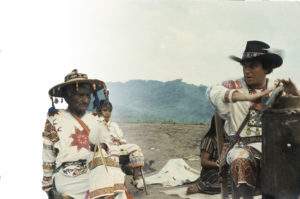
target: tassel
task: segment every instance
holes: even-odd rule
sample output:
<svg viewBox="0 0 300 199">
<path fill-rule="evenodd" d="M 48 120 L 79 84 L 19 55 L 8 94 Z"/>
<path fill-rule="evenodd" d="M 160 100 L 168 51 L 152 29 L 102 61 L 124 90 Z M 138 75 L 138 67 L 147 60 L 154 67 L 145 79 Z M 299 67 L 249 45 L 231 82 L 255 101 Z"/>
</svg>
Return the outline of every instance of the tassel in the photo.
<svg viewBox="0 0 300 199">
<path fill-rule="evenodd" d="M 53 106 L 49 108 L 48 113 L 51 114 L 55 114 L 56 112 L 56 108 Z"/>
<path fill-rule="evenodd" d="M 49 114 L 55 114 L 57 111 L 54 105 L 53 98 L 54 97 L 51 97 L 52 105 L 53 106 L 49 108 L 48 111 Z"/>
<path fill-rule="evenodd" d="M 94 91 L 96 91 L 96 84 L 94 82 L 92 85 Z"/>
<path fill-rule="evenodd" d="M 247 135 L 251 135 L 251 131 L 249 127 L 248 126 L 246 133 Z"/>
<path fill-rule="evenodd" d="M 63 103 L 63 98 L 61 98 L 61 103 Z"/>
<path fill-rule="evenodd" d="M 99 99 L 95 99 L 93 103 L 94 107 L 100 108 L 98 107 L 100 107 L 100 103 Z"/>
<path fill-rule="evenodd" d="M 100 108 L 100 101 L 97 95 L 97 92 L 94 92 L 94 98 L 95 98 L 93 102 L 94 108 L 95 109 L 96 108 Z"/>
<path fill-rule="evenodd" d="M 100 103 L 100 101 L 98 97 L 97 92 L 94 92 L 93 94 L 95 99 L 94 99 L 93 103 L 93 107 L 96 111 L 96 113 L 101 114 Z"/>
<path fill-rule="evenodd" d="M 79 89 L 78 81 L 76 81 L 76 91 L 80 90 Z"/>
<path fill-rule="evenodd" d="M 258 127 L 256 129 L 256 135 L 260 135 L 261 134 Z"/>
</svg>

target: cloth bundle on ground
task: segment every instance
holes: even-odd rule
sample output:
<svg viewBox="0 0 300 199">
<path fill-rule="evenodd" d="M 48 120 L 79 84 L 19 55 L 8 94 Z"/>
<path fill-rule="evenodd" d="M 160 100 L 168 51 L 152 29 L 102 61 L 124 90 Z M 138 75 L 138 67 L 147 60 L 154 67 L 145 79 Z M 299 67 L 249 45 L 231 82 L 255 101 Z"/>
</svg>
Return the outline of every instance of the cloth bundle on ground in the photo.
<svg viewBox="0 0 300 199">
<path fill-rule="evenodd" d="M 149 184 L 161 184 L 165 187 L 176 186 L 181 185 L 185 183 L 188 183 L 193 182 L 197 180 L 200 174 L 198 170 L 191 168 L 184 160 L 180 158 L 181 159 L 170 159 L 167 163 L 161 170 L 159 173 L 148 177 L 146 177 L 146 183 Z"/>
</svg>

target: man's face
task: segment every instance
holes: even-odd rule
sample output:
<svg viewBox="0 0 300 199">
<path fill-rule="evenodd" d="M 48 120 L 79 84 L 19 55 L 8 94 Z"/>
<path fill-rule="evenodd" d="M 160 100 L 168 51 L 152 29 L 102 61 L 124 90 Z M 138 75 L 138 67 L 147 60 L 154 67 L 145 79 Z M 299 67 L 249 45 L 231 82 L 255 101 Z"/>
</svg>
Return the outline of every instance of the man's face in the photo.
<svg viewBox="0 0 300 199">
<path fill-rule="evenodd" d="M 91 93 L 90 89 L 89 89 L 85 87 L 80 87 L 79 86 L 78 91 L 76 91 L 69 97 L 67 101 L 70 109 L 76 112 L 84 112 L 87 110 L 90 103 L 91 97 Z"/>
<path fill-rule="evenodd" d="M 243 71 L 245 80 L 247 85 L 254 88 L 259 88 L 262 86 L 264 86 L 267 72 L 267 70 L 263 69 L 263 66 L 261 62 L 257 60 L 252 60 L 254 61 L 245 61 L 243 65 Z"/>
<path fill-rule="evenodd" d="M 102 115 L 105 119 L 106 121 L 110 121 L 109 120 L 111 116 L 111 110 L 107 107 L 102 107 L 101 110 Z"/>
</svg>

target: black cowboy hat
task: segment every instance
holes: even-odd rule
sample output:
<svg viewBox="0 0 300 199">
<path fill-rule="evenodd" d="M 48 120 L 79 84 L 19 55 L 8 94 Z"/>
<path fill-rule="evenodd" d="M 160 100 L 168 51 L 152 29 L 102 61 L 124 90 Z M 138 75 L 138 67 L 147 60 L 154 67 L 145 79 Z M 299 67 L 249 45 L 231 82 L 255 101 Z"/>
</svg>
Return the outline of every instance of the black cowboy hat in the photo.
<svg viewBox="0 0 300 199">
<path fill-rule="evenodd" d="M 253 59 L 260 59 L 260 60 L 268 62 L 272 68 L 276 68 L 282 65 L 283 62 L 281 54 L 282 54 L 282 51 L 277 49 L 271 49 L 269 45 L 261 41 L 247 41 L 246 48 L 243 54 L 242 58 L 241 58 L 234 56 L 230 56 L 230 58 L 242 64 L 245 61 L 249 61 Z"/>
</svg>

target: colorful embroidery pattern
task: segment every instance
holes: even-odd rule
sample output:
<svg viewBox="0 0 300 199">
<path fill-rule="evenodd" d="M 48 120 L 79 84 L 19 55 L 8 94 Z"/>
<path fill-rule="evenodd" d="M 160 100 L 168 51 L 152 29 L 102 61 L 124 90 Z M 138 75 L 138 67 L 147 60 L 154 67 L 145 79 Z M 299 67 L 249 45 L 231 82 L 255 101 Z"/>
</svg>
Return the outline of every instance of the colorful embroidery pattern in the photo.
<svg viewBox="0 0 300 199">
<path fill-rule="evenodd" d="M 256 178 L 255 167 L 251 161 L 247 159 L 243 158 L 238 159 L 234 160 L 231 166 L 231 171 L 232 177 L 235 183 L 235 184 L 248 182 L 246 183 L 254 187 L 256 183 Z"/>
<path fill-rule="evenodd" d="M 248 126 L 253 127 L 262 127 L 262 123 L 261 118 L 258 112 L 258 111 L 252 109 L 251 111 L 250 109 L 250 116 L 248 124 Z"/>
<path fill-rule="evenodd" d="M 69 175 L 67 176 L 71 176 L 73 177 L 78 176 L 87 172 L 87 168 L 85 167 L 81 167 L 83 168 L 75 168 L 71 169 L 69 168 L 65 168 L 62 170 L 64 174 Z"/>
<path fill-rule="evenodd" d="M 87 172 L 87 168 L 86 161 L 84 160 L 80 160 L 78 161 L 70 162 L 66 162 L 63 164 L 61 169 L 62 171 L 65 175 L 73 177 L 78 176 Z"/>
<path fill-rule="evenodd" d="M 44 137 L 50 140 L 51 142 L 55 143 L 60 140 L 59 139 L 59 138 L 55 128 L 49 121 L 50 120 L 47 120 L 45 126 L 43 134 L 43 138 Z"/>
<path fill-rule="evenodd" d="M 89 141 L 88 137 L 88 133 L 83 129 L 84 130 L 81 130 L 76 127 L 75 128 L 75 133 L 69 136 L 74 139 L 73 140 L 71 144 L 69 145 L 72 146 L 77 146 L 77 151 L 79 151 L 83 148 L 88 149 L 86 150 L 90 151 Z"/>
<path fill-rule="evenodd" d="M 225 81 L 222 83 L 222 87 L 223 86 L 229 89 L 236 89 L 236 86 L 234 81 L 232 80 L 227 80 L 229 81 Z"/>
<path fill-rule="evenodd" d="M 138 150 L 138 154 L 134 156 L 130 156 L 130 162 L 133 168 L 137 167 L 144 166 L 144 157 Z"/>
<path fill-rule="evenodd" d="M 55 162 L 43 162 L 43 169 L 51 170 L 55 168 Z"/>
<path fill-rule="evenodd" d="M 229 103 L 230 102 L 229 99 L 230 90 L 227 90 L 225 93 L 224 99 L 225 103 Z"/>
<path fill-rule="evenodd" d="M 90 171 L 91 170 L 97 167 L 98 166 L 104 165 L 103 164 L 103 159 L 102 161 L 101 157 L 96 157 L 98 158 L 95 158 L 91 161 L 88 163 L 88 167 Z M 115 161 L 114 161 L 110 158 L 105 158 L 106 164 L 107 166 L 120 167 L 119 163 Z"/>
<path fill-rule="evenodd" d="M 124 184 L 116 184 L 112 187 L 110 187 L 98 189 L 93 191 L 89 193 L 91 198 L 98 197 L 103 195 L 112 194 L 116 191 L 125 190 L 125 188 Z"/>
</svg>

